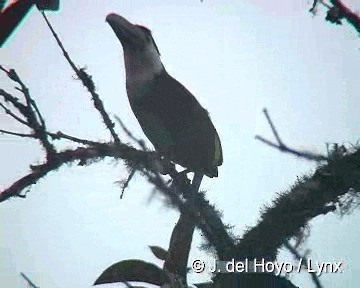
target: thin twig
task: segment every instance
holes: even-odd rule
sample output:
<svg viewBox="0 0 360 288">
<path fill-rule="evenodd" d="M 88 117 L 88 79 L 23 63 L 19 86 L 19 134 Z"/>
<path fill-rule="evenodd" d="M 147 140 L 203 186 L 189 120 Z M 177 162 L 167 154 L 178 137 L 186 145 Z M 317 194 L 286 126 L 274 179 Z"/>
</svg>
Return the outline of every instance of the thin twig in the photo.
<svg viewBox="0 0 360 288">
<path fill-rule="evenodd" d="M 263 136 L 256 135 L 255 138 L 256 139 L 266 144 L 283 152 L 292 154 L 301 158 L 302 158 L 313 161 L 327 161 L 328 159 L 329 158 L 320 154 L 313 153 L 309 151 L 300 151 L 290 148 L 282 142 L 282 141 L 275 127 L 267 110 L 268 109 L 263 109 L 263 111 L 275 138 L 276 138 L 277 143 L 275 143 L 262 137 Z"/>
<path fill-rule="evenodd" d="M 331 9 L 331 5 L 329 5 L 329 4 L 322 0 L 319 0 L 317 1 L 325 7 L 329 9 Z"/>
<path fill-rule="evenodd" d="M 27 104 L 27 117 L 29 125 L 33 128 L 40 141 L 46 150 L 48 155 L 48 156 L 52 157 L 51 156 L 56 153 L 55 147 L 49 141 L 47 135 L 45 122 L 35 102 L 31 97 L 28 89 L 21 79 L 13 69 L 12 71 L 16 76 L 17 80 L 15 80 L 21 87 L 22 92 L 25 97 Z M 31 108 L 33 107 L 36 112 Z M 40 122 L 39 124 L 38 119 Z"/>
<path fill-rule="evenodd" d="M 69 140 L 77 143 L 86 145 L 90 146 L 94 146 L 101 145 L 101 143 L 99 142 L 83 139 L 73 136 L 66 134 L 60 131 L 56 132 L 58 133 L 54 133 L 48 132 L 48 133 L 54 140 L 63 139 Z"/>
<path fill-rule="evenodd" d="M 290 241 L 285 241 L 284 243 L 284 247 L 288 249 L 293 255 L 296 260 L 304 259 L 301 262 L 303 266 L 307 261 L 307 257 L 306 259 L 305 255 L 300 255 L 298 251 L 288 242 Z M 323 286 L 321 284 L 320 280 L 316 274 L 317 273 L 309 273 L 314 283 L 316 288 L 323 288 Z"/>
<path fill-rule="evenodd" d="M 263 111 L 268 122 L 275 137 L 277 141 L 279 146 L 284 146 L 283 142 L 282 142 L 276 129 L 270 117 L 266 108 L 264 108 Z"/>
<path fill-rule="evenodd" d="M 20 272 L 20 274 L 31 288 L 41 288 L 37 286 L 24 274 L 24 273 Z"/>
<path fill-rule="evenodd" d="M 41 116 L 40 112 L 34 112 L 33 108 L 37 111 L 39 111 L 34 100 L 31 97 L 28 89 L 14 69 L 7 70 L 0 65 L 0 69 L 5 72 L 10 79 L 14 82 L 19 84 L 21 88 L 17 90 L 22 92 L 24 96 L 26 101 L 26 105 L 20 103 L 18 98 L 13 96 L 0 88 L 0 95 L 4 97 L 5 101 L 10 102 L 27 120 L 27 122 L 24 121 L 12 114 L 12 118 L 13 117 L 25 125 L 29 127 L 34 131 L 34 135 L 38 138 L 40 142 L 45 149 L 47 153 L 47 157 L 52 157 L 56 153 L 56 149 L 49 140 L 47 134 L 45 122 Z"/>
<path fill-rule="evenodd" d="M 83 139 L 66 134 L 60 131 L 56 133 L 46 131 L 47 134 L 54 140 L 62 139 L 66 139 L 77 143 L 92 146 L 98 145 L 101 143 L 93 141 L 84 139 Z M 22 119 L 5 106 L 4 104 L 0 103 L 0 107 L 2 107 L 6 113 L 16 120 L 20 123 L 28 127 L 32 128 L 29 123 Z M 37 138 L 35 135 L 31 134 L 24 134 L 2 130 L 1 131 L 2 133 L 23 137 Z M 26 105 L 21 108 L 26 109 Z M 39 112 L 38 115 L 42 115 Z M 12 98 L 10 99 L 16 99 L 14 98 L 16 97 Z M 44 123 L 44 120 L 41 121 Z M 0 93 L 1 95 L 1 90 Z"/>
<path fill-rule="evenodd" d="M 29 138 L 36 138 L 36 136 L 32 134 L 26 134 L 14 132 L 1 129 L 0 128 L 0 133 L 16 136 L 20 137 Z"/>
<path fill-rule="evenodd" d="M 83 84 L 88 90 L 91 94 L 94 106 L 100 114 L 103 120 L 105 125 L 110 132 L 113 139 L 114 139 L 115 143 L 120 144 L 121 142 L 117 134 L 114 129 L 115 124 L 111 120 L 108 114 L 105 109 L 103 104 L 99 96 L 95 91 L 95 86 L 90 76 L 82 69 L 78 69 L 74 63 L 65 49 L 60 39 L 47 18 L 44 12 L 41 13 L 53 35 L 58 45 L 62 51 L 64 56 L 69 64 Z"/>
<path fill-rule="evenodd" d="M 1 102 L 0 105 L 4 110 L 5 112 L 6 113 L 16 120 L 22 124 L 26 126 L 29 126 L 29 124 L 24 120 L 20 118 L 20 117 L 16 115 L 9 109 L 4 105 Z"/>
<path fill-rule="evenodd" d="M 122 191 L 120 197 L 120 199 L 122 199 L 125 191 L 135 174 L 137 170 L 136 168 L 132 168 L 128 176 L 126 181 L 123 183 L 122 187 Z"/>
<path fill-rule="evenodd" d="M 315 10 L 317 6 L 318 2 L 318 0 L 314 0 L 312 6 L 309 10 L 309 12 L 314 13 L 315 13 Z"/>
<path fill-rule="evenodd" d="M 127 135 L 127 136 L 138 144 L 142 150 L 147 151 L 147 149 L 143 140 L 136 138 L 125 125 L 120 118 L 116 115 L 114 117 L 120 125 L 123 130 Z"/>
<path fill-rule="evenodd" d="M 1 64 L 0 66 L 0 70 L 1 70 L 6 73 L 8 73 L 8 72 Z"/>
<path fill-rule="evenodd" d="M 331 9 L 331 5 L 328 4 L 322 0 L 314 0 L 312 6 L 309 10 L 309 12 L 314 13 L 319 3 L 321 4 L 325 7 L 329 9 Z"/>
<path fill-rule="evenodd" d="M 18 98 L 13 96 L 5 91 L 6 90 L 0 89 L 0 95 L 4 97 L 5 101 L 5 102 L 9 102 L 26 118 L 27 111 L 27 107 L 23 104 L 20 102 Z"/>
</svg>

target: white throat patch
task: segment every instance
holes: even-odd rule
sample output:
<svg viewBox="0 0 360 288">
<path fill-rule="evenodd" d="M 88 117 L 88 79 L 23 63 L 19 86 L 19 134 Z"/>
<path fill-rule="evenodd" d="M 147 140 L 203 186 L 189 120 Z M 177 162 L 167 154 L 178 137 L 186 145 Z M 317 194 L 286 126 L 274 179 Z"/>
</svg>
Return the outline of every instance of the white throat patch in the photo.
<svg viewBox="0 0 360 288">
<path fill-rule="evenodd" d="M 134 83 L 145 82 L 153 79 L 155 75 L 160 74 L 164 68 L 157 50 L 154 45 L 149 45 L 142 51 L 124 50 L 124 57 L 126 73 L 126 80 L 128 84 Z"/>
</svg>

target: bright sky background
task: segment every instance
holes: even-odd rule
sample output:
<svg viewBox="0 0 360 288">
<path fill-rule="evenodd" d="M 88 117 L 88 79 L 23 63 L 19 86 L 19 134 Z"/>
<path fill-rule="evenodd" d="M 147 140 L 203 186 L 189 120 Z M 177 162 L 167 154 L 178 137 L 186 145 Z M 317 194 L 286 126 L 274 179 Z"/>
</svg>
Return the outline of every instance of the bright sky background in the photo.
<svg viewBox="0 0 360 288">
<path fill-rule="evenodd" d="M 145 137 L 132 113 L 126 96 L 121 45 L 105 21 L 107 13 L 114 12 L 150 28 L 162 54 L 162 59 L 167 71 L 183 83 L 209 111 L 222 140 L 225 163 L 220 167 L 219 178 L 204 181 L 202 187 L 208 191 L 208 198 L 223 211 L 225 222 L 235 225 L 234 233 L 241 234 L 246 226 L 256 224 L 262 205 L 270 203 L 276 192 L 285 191 L 301 174 L 314 171 L 315 164 L 280 153 L 253 139 L 256 134 L 271 138 L 271 133 L 261 110 L 267 107 L 284 141 L 290 146 L 325 153 L 325 142 L 355 143 L 360 134 L 359 115 L 359 95 L 360 39 L 349 26 L 337 27 L 325 22 L 323 12 L 314 18 L 308 12 L 311 1 L 287 1 L 243 0 L 201 1 L 193 0 L 172 1 L 166 0 L 142 1 L 80 1 L 70 0 L 61 2 L 61 10 L 48 16 L 76 64 L 87 67 L 109 112 L 118 115 L 138 137 Z M 178 218 L 178 213 L 165 207 L 159 195 L 150 200 L 153 187 L 139 175 L 131 182 L 123 200 L 119 199 L 120 189 L 114 182 L 127 178 L 123 164 L 108 160 L 86 167 L 63 167 L 32 187 L 26 199 L 13 199 L 0 204 L 0 287 L 25 288 L 26 284 L 18 274 L 23 271 L 41 288 L 89 287 L 105 268 L 122 259 L 135 258 L 157 262 L 147 246 L 158 245 L 167 248 L 172 229 Z M 109 135 L 91 104 L 90 97 L 67 64 L 39 13 L 34 8 L 0 53 L 0 63 L 15 69 L 29 87 L 44 115 L 49 129 L 97 140 L 110 140 Z M 306 245 L 312 250 L 312 259 L 319 261 L 344 261 L 346 265 L 344 274 L 325 275 L 321 277 L 324 287 L 360 287 L 360 262 L 358 241 L 360 214 L 356 212 L 352 215 L 341 218 L 335 215 L 320 216 L 311 222 L 311 236 Z M 37 142 L 0 135 L 0 156 L 1 162 L 0 187 L 5 188 L 29 171 L 29 164 L 41 163 L 43 154 Z M 292 281 L 301 287 L 313 287 L 308 274 L 291 274 Z M 25 131 L 0 111 L 0 128 Z M 211 259 L 197 248 L 202 240 L 197 232 L 190 258 Z M 0 74 L 0 87 L 15 92 L 9 79 Z M 200 282 L 210 278 L 209 274 L 190 274 L 190 282 Z M 285 252 L 280 259 L 291 260 Z M 360 1 L 350 1 L 359 8 Z"/>
</svg>

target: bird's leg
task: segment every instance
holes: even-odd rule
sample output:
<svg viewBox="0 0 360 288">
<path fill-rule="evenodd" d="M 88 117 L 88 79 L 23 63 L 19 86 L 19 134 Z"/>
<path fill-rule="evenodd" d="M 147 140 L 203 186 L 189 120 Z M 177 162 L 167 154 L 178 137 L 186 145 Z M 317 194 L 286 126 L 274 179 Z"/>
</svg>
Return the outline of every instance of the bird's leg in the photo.
<svg viewBox="0 0 360 288">
<path fill-rule="evenodd" d="M 175 180 L 178 179 L 182 179 L 186 180 L 187 183 L 190 184 L 190 180 L 187 178 L 187 174 L 193 171 L 189 170 L 189 169 L 182 170 L 184 171 L 179 172 L 175 169 L 175 165 L 173 170 L 169 171 L 169 175 Z"/>
<path fill-rule="evenodd" d="M 196 171 L 198 172 L 194 172 L 194 175 L 191 186 L 192 193 L 197 193 L 199 190 L 204 174 L 202 171 Z"/>
<path fill-rule="evenodd" d="M 187 173 L 190 171 L 187 169 L 185 170 L 180 172 L 176 171 L 175 164 L 169 172 L 169 174 L 172 179 L 171 178 L 172 185 L 174 184 L 178 193 L 178 194 L 182 194 L 186 199 L 187 193 L 188 195 L 191 188 L 190 181 L 187 176 Z"/>
<path fill-rule="evenodd" d="M 175 173 L 173 172 L 174 170 L 177 174 L 175 167 L 175 164 L 171 162 L 170 158 L 164 153 L 157 152 L 159 153 L 154 153 L 151 157 L 151 165 L 154 170 L 163 175 L 170 175 L 171 177 L 171 173 Z"/>
<path fill-rule="evenodd" d="M 162 165 L 164 168 L 163 175 L 169 175 L 175 183 L 181 186 L 188 185 L 190 184 L 190 180 L 187 177 L 187 173 L 191 172 L 190 170 L 186 169 L 184 171 L 178 172 L 176 169 L 175 164 L 170 160 L 174 158 L 173 156 L 174 152 L 174 147 L 171 146 L 170 145 L 166 151 L 162 151 L 161 155 L 161 159 Z"/>
</svg>

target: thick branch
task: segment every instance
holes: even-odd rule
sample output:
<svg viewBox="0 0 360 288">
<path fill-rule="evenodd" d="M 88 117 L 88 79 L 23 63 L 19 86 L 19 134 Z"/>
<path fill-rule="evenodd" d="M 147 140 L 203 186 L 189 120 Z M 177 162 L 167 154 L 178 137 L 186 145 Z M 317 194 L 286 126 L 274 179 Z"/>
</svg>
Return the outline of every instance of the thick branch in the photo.
<svg viewBox="0 0 360 288">
<path fill-rule="evenodd" d="M 316 13 L 316 9 L 318 5 L 318 4 L 322 4 L 328 11 L 325 19 L 330 22 L 336 24 L 340 25 L 342 24 L 341 20 L 345 19 L 351 26 L 353 26 L 360 36 L 360 17 L 357 13 L 352 11 L 344 4 L 339 0 L 330 0 L 328 1 L 332 4 L 329 4 L 322 0 L 314 0 L 312 6 L 309 11 L 314 14 Z"/>
<path fill-rule="evenodd" d="M 172 187 L 168 187 L 161 177 L 157 174 L 155 176 L 149 173 L 145 173 L 151 183 L 155 185 L 162 193 L 166 195 L 172 205 L 173 205 L 179 209 L 180 213 L 188 215 L 193 218 L 196 223 L 197 227 L 201 230 L 203 235 L 207 240 L 215 249 L 220 260 L 224 260 L 229 258 L 234 250 L 234 240 L 229 234 L 219 215 L 215 209 L 205 198 L 203 194 L 197 193 L 194 201 L 194 205 L 189 206 L 173 191 Z"/>
<path fill-rule="evenodd" d="M 134 163 L 141 163 L 145 166 L 151 166 L 152 158 L 155 157 L 154 153 L 141 151 L 125 145 L 103 144 L 99 143 L 96 147 L 88 147 L 84 148 L 80 147 L 73 150 L 68 150 L 56 153 L 52 159 L 49 159 L 45 164 L 31 166 L 31 172 L 15 182 L 8 188 L 4 190 L 0 193 L 0 202 L 2 202 L 13 196 L 21 196 L 22 191 L 27 189 L 50 172 L 58 169 L 64 164 L 73 163 L 71 162 L 79 161 L 79 165 L 84 165 L 87 161 L 99 159 L 108 156 L 117 159 L 122 159 Z"/>
<path fill-rule="evenodd" d="M 360 37 L 360 19 L 359 15 L 353 12 L 342 3 L 341 1 L 337 0 L 330 0 L 330 1 L 337 10 L 338 8 L 339 18 L 345 18 L 349 24 L 353 26 L 359 34 Z"/>
<path fill-rule="evenodd" d="M 329 161 L 329 163 L 318 168 L 312 176 L 305 177 L 296 184 L 287 192 L 280 194 L 271 207 L 265 207 L 265 211 L 261 216 L 259 223 L 244 234 L 236 248 L 236 254 L 245 257 L 264 257 L 275 258 L 277 251 L 282 245 L 283 241 L 292 237 L 313 218 L 321 214 L 325 214 L 335 210 L 335 205 L 339 203 L 342 196 L 346 194 L 351 188 L 356 191 L 360 191 L 360 148 L 354 153 Z"/>
</svg>

